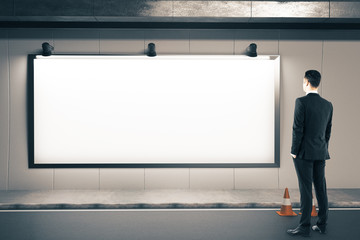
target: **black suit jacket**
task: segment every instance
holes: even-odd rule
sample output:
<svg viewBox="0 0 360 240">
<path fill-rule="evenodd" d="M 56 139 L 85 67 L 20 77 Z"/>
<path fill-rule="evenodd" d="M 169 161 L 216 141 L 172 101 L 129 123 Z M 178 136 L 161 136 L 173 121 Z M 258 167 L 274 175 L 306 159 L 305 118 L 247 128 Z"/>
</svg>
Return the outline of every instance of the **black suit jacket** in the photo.
<svg viewBox="0 0 360 240">
<path fill-rule="evenodd" d="M 330 159 L 328 148 L 331 131 L 332 123 L 333 107 L 331 103 L 323 98 L 318 94 L 314 93 L 310 93 L 305 96 L 296 99 L 295 106 L 292 141 L 291 153 L 297 156 L 296 158 L 307 160 L 325 160 Z"/>
</svg>

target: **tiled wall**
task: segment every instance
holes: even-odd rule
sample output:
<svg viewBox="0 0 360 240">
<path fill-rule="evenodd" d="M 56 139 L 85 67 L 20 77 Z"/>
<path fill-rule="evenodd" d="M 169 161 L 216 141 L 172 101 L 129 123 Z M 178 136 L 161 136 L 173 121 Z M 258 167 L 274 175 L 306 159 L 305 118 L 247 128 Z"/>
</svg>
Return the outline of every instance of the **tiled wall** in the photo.
<svg viewBox="0 0 360 240">
<path fill-rule="evenodd" d="M 359 106 L 360 72 L 360 31 L 288 30 L 206 30 L 136 29 L 132 30 L 110 29 L 0 29 L 0 190 L 65 189 L 156 189 L 160 188 L 181 189 L 228 189 L 297 187 L 297 180 L 290 154 L 292 124 L 295 98 L 302 96 L 302 80 L 305 69 L 314 68 L 322 71 L 324 79 L 319 92 L 334 103 L 333 135 L 330 144 L 331 159 L 327 164 L 327 178 L 329 188 L 360 188 L 360 180 L 358 172 L 360 162 L 357 158 L 357 148 L 360 144 L 359 135 L 360 110 Z M 280 168 L 244 168 L 200 169 L 196 168 L 162 169 L 28 169 L 26 125 L 26 92 L 27 54 L 41 52 L 41 43 L 46 41 L 54 45 L 56 53 L 84 53 L 99 54 L 112 53 L 143 54 L 149 42 L 155 42 L 158 54 L 243 54 L 247 46 L 252 42 L 257 42 L 259 54 L 281 54 L 281 133 Z"/>
</svg>

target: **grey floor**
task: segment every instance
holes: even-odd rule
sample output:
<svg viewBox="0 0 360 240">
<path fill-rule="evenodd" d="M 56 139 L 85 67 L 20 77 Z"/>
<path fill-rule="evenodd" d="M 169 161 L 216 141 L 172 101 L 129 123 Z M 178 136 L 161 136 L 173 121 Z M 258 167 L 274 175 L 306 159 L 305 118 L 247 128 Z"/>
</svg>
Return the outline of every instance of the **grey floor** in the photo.
<svg viewBox="0 0 360 240">
<path fill-rule="evenodd" d="M 254 209 L 239 210 L 235 209 L 219 210 L 188 210 L 182 209 L 180 210 L 56 210 L 17 211 L 1 210 L 0 215 L 0 239 L 13 240 L 63 240 L 67 239 L 76 240 L 107 240 L 118 239 L 131 240 L 135 239 L 158 240 L 195 240 L 199 239 L 210 240 L 247 240 L 272 239 L 276 240 L 299 239 L 298 237 L 292 237 L 286 234 L 286 230 L 297 225 L 300 217 L 279 217 L 274 210 Z M 331 210 L 329 214 L 328 235 L 321 235 L 316 232 L 311 232 L 311 239 L 318 239 L 337 240 L 341 239 L 352 240 L 359 239 L 358 231 L 360 215 L 360 210 Z M 314 223 L 317 218 L 313 218 Z"/>
</svg>

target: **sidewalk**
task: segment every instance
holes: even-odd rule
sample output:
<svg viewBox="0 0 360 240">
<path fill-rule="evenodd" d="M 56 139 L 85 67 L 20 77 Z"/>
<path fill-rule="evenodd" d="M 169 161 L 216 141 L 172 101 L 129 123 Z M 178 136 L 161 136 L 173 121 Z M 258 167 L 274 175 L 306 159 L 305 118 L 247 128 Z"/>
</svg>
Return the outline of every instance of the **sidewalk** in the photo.
<svg viewBox="0 0 360 240">
<path fill-rule="evenodd" d="M 150 190 L 136 191 L 118 190 L 114 191 L 76 190 L 32 191 L 0 191 L 0 210 L 49 209 L 156 209 L 179 208 L 280 208 L 283 200 L 284 189 L 258 189 L 254 190 L 250 189 L 248 190 Z M 360 208 L 360 189 L 328 189 L 329 207 L 334 208 Z M 290 199 L 294 208 L 299 208 L 299 191 L 296 189 L 289 189 Z"/>
</svg>

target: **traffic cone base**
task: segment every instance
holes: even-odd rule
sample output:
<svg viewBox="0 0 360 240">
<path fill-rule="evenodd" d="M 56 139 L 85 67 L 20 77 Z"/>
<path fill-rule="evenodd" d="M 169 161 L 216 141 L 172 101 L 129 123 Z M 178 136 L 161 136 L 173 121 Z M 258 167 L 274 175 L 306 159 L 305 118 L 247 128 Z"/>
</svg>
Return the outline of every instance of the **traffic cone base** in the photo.
<svg viewBox="0 0 360 240">
<path fill-rule="evenodd" d="M 280 211 L 275 211 L 281 216 L 297 216 L 297 215 L 292 209 L 291 202 L 290 205 L 282 205 Z"/>
<path fill-rule="evenodd" d="M 283 202 L 280 211 L 275 211 L 281 216 L 297 216 L 297 215 L 292 209 L 290 198 L 288 190 L 288 188 L 286 188 L 284 193 Z"/>
<path fill-rule="evenodd" d="M 281 210 L 279 211 L 275 211 L 279 214 L 277 215 L 284 216 L 296 216 L 298 215 L 294 212 L 293 211 L 285 213 L 282 213 Z"/>
<path fill-rule="evenodd" d="M 311 214 L 312 217 L 314 217 L 318 216 L 318 214 L 316 210 L 315 206 L 313 206 Z"/>
<path fill-rule="evenodd" d="M 314 198 L 312 198 L 312 205 L 313 203 L 312 209 L 311 216 L 314 217 L 318 216 L 318 214 L 316 210 Z"/>
<path fill-rule="evenodd" d="M 318 216 L 317 210 L 316 210 L 315 206 L 313 206 L 311 214 L 312 217 L 314 217 Z M 303 212 L 299 212 L 299 215 L 303 214 L 301 213 Z"/>
<path fill-rule="evenodd" d="M 314 198 L 312 200 L 312 205 L 313 203 L 312 209 L 311 216 L 314 217 L 318 216 L 317 210 L 316 210 Z M 300 215 L 303 213 L 299 212 L 299 216 Z"/>
</svg>

